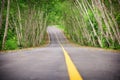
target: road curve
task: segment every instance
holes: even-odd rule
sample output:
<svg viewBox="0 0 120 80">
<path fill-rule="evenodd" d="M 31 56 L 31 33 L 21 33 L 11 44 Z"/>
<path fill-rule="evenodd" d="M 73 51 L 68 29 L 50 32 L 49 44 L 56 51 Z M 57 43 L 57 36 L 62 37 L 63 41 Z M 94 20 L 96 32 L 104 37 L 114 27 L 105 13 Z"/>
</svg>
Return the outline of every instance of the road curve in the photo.
<svg viewBox="0 0 120 80">
<path fill-rule="evenodd" d="M 68 68 L 66 64 L 65 59 L 64 52 L 60 45 L 62 45 L 70 57 L 72 61 L 79 73 L 82 77 L 83 80 L 120 80 L 120 56 L 119 52 L 113 52 L 107 51 L 100 49 L 89 48 L 81 47 L 75 47 L 70 45 L 67 40 L 63 33 L 58 29 L 54 27 L 48 27 L 48 29 L 47 29 L 50 39 L 50 43 L 48 46 L 41 48 L 37 48 L 29 50 L 24 50 L 12 52 L 4 52 L 0 54 L 0 80 L 70 80 L 70 76 L 68 72 Z"/>
</svg>

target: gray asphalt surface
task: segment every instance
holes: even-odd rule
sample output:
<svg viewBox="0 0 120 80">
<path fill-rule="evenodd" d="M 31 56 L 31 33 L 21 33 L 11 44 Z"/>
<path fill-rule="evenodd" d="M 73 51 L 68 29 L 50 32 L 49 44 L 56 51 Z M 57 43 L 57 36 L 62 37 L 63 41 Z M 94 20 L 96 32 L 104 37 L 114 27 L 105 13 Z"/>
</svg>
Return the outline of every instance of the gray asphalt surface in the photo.
<svg viewBox="0 0 120 80">
<path fill-rule="evenodd" d="M 64 57 L 63 52 L 58 42 L 59 39 L 59 41 L 64 47 L 70 56 L 73 62 L 76 66 L 81 75 L 84 80 L 120 80 L 120 56 L 119 52 L 112 52 L 99 49 L 92 48 L 78 47 L 74 47 L 70 45 L 65 37 L 62 32 L 58 29 L 54 27 L 48 27 L 48 31 L 50 38 L 51 42 L 50 43 L 47 47 L 41 48 L 37 48 L 29 50 L 24 50 L 12 52 L 2 52 L 0 55 L 0 80 L 69 80 L 69 76 L 68 74 L 66 65 Z"/>
</svg>

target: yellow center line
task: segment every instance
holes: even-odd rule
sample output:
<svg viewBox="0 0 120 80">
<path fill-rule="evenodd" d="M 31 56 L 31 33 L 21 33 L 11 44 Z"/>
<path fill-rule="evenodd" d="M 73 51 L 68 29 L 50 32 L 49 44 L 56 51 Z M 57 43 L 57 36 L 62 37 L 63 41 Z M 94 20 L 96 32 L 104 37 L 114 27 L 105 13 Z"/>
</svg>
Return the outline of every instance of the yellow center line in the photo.
<svg viewBox="0 0 120 80">
<path fill-rule="evenodd" d="M 70 79 L 71 80 L 83 80 L 82 77 L 75 66 L 67 52 L 63 47 L 64 46 L 61 46 L 64 53 L 66 63 L 69 75 Z"/>
<path fill-rule="evenodd" d="M 83 80 L 82 77 L 78 71 L 76 67 L 72 61 L 66 50 L 64 48 L 60 42 L 57 36 L 56 37 L 58 42 L 62 48 L 62 49 L 64 53 L 66 63 L 67 67 L 70 80 Z M 56 34 L 55 33 L 55 35 L 56 35 Z"/>
</svg>

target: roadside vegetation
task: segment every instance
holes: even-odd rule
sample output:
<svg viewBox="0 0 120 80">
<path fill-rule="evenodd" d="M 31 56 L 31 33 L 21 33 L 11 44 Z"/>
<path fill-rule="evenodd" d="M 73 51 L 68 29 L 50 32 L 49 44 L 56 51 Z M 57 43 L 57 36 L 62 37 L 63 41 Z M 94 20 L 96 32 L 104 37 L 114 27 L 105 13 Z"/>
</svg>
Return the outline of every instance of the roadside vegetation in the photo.
<svg viewBox="0 0 120 80">
<path fill-rule="evenodd" d="M 65 5 L 67 5 L 66 6 L 63 11 L 64 11 L 64 21 L 65 31 L 69 39 L 71 39 L 75 42 L 83 46 L 91 46 L 104 48 L 119 49 L 120 49 L 120 8 L 120 1 L 118 0 L 69 0 L 71 1 L 67 1 Z"/>
<path fill-rule="evenodd" d="M 54 2 L 56 1 L 44 0 L 1 0 L 0 3 L 0 11 L 1 9 L 0 16 L 0 50 L 11 50 L 24 48 L 31 47 L 40 46 L 45 43 L 46 38 L 47 34 L 46 29 L 48 25 L 48 20 L 50 20 L 55 21 L 53 20 L 52 19 L 52 11 L 52 4 L 56 3 Z"/>
<path fill-rule="evenodd" d="M 59 25 L 58 27 L 62 29 L 65 33 L 67 37 L 76 43 L 77 43 L 83 46 L 89 46 L 105 48 L 118 49 L 120 49 L 120 0 L 1 0 L 0 5 L 0 50 L 5 50 L 18 49 L 22 48 L 39 46 L 45 43 L 46 37 L 46 30 L 48 25 Z"/>
</svg>

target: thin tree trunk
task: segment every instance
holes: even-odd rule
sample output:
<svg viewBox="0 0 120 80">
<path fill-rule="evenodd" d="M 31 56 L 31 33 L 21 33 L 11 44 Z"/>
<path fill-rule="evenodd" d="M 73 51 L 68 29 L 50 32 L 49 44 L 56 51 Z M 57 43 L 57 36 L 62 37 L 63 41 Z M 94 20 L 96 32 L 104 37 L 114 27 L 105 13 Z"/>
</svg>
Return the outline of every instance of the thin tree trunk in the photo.
<svg viewBox="0 0 120 80">
<path fill-rule="evenodd" d="M 3 13 L 5 0 L 2 0 L 1 6 L 0 19 L 0 31 L 2 28 L 2 14 L 3 16 L 2 12 Z"/>
<path fill-rule="evenodd" d="M 19 36 L 20 34 L 16 23 L 17 23 L 12 15 L 12 22 L 15 28 L 17 37 L 17 44 L 20 45 L 20 37 Z"/>
<path fill-rule="evenodd" d="M 5 45 L 7 34 L 8 29 L 9 17 L 10 5 L 10 0 L 8 0 L 7 9 L 6 22 L 5 26 L 5 30 L 3 40 L 2 44 L 2 48 L 3 50 Z"/>
<path fill-rule="evenodd" d="M 119 6 L 120 4 L 120 0 L 118 0 Z"/>
<path fill-rule="evenodd" d="M 94 30 L 94 25 L 91 20 L 89 16 L 86 8 L 83 2 L 83 6 L 87 15 L 92 28 L 95 36 L 97 36 L 98 42 L 101 47 L 102 47 L 102 44 L 100 38 L 97 33 L 95 29 Z"/>
<path fill-rule="evenodd" d="M 18 4 L 17 2 L 18 14 L 18 18 L 19 30 L 20 28 L 19 33 L 20 45 L 21 47 L 22 43 L 21 44 L 23 37 L 22 33 L 23 35 L 22 31 L 23 33 L 22 29 L 21 16 L 21 12 Z"/>
</svg>

